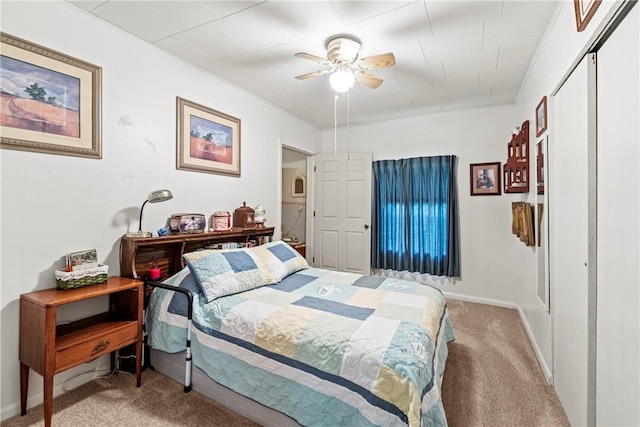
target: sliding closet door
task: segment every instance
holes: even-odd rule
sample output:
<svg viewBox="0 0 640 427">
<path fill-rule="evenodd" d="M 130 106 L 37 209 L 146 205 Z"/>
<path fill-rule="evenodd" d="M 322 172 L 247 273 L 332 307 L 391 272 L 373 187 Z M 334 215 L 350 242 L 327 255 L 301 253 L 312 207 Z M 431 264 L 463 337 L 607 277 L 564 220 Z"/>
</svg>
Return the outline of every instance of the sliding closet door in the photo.
<svg viewBox="0 0 640 427">
<path fill-rule="evenodd" d="M 554 386 L 572 425 L 587 425 L 588 353 L 588 125 L 588 63 L 590 55 L 583 59 L 554 97 L 553 143 L 549 144 L 550 224 L 550 268 L 552 292 L 553 334 L 553 362 Z"/>
<path fill-rule="evenodd" d="M 640 8 L 637 4 L 598 51 L 598 244 L 597 279 L 598 283 L 597 362 L 597 396 L 596 415 L 597 425 L 610 426 L 640 426 L 640 371 L 639 324 L 640 302 L 638 261 L 640 256 L 639 207 L 640 169 L 639 83 L 640 69 L 639 22 Z"/>
</svg>

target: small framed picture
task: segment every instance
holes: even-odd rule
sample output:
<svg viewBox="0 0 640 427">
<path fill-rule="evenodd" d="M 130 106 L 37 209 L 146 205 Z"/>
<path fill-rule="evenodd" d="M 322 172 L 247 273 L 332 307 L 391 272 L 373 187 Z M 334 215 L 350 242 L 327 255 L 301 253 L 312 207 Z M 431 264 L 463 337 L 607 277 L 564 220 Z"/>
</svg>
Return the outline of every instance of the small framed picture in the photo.
<svg viewBox="0 0 640 427">
<path fill-rule="evenodd" d="M 491 163 L 484 163 L 470 164 L 470 196 L 483 195 L 501 195 L 501 162 L 493 162 Z"/>
<path fill-rule="evenodd" d="M 540 136 L 546 131 L 547 127 L 547 98 L 545 95 L 541 100 L 536 108 L 536 137 Z"/>
<path fill-rule="evenodd" d="M 580 32 L 584 30 L 595 13 L 601 2 L 601 0 L 574 0 L 575 18 L 576 20 L 577 32 Z"/>
<path fill-rule="evenodd" d="M 240 177 L 240 119 L 231 116 L 202 105 L 177 97 L 177 169 L 226 175 Z"/>
</svg>

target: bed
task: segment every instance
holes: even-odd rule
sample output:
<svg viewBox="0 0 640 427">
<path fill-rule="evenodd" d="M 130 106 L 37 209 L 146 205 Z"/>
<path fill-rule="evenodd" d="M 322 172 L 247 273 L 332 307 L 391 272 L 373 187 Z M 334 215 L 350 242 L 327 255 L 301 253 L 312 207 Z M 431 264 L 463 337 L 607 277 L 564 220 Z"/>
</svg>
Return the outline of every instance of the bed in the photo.
<svg viewBox="0 0 640 427">
<path fill-rule="evenodd" d="M 153 288 L 146 311 L 147 344 L 151 349 L 150 361 L 155 369 L 176 379 L 183 375 L 185 383 L 264 425 L 349 426 L 385 425 L 443 426 L 447 423 L 440 392 L 447 356 L 447 343 L 455 339 L 444 297 L 438 289 L 416 282 L 312 268 L 301 255 L 284 242 L 276 241 L 252 248 L 194 251 L 183 256 L 186 266 L 161 284 L 149 282 Z"/>
</svg>

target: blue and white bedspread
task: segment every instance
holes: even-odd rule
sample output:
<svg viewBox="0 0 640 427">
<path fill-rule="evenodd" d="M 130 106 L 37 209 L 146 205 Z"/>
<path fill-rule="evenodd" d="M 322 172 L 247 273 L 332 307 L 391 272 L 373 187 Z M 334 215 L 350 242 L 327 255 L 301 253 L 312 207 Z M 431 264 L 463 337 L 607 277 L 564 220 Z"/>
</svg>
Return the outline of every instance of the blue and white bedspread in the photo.
<svg viewBox="0 0 640 427">
<path fill-rule="evenodd" d="M 447 355 L 447 343 L 454 339 L 444 297 L 439 290 L 417 282 L 309 268 L 290 274 L 277 283 L 214 299 L 209 303 L 192 270 L 187 267 L 164 283 L 191 289 L 194 295 L 192 346 L 194 363 L 217 382 L 239 393 L 289 416 L 304 426 L 363 426 L 376 425 L 443 426 L 447 424 L 440 391 Z M 183 295 L 158 288 L 152 294 L 147 312 L 150 347 L 167 352 L 177 352 L 185 349 L 186 299 Z"/>
</svg>

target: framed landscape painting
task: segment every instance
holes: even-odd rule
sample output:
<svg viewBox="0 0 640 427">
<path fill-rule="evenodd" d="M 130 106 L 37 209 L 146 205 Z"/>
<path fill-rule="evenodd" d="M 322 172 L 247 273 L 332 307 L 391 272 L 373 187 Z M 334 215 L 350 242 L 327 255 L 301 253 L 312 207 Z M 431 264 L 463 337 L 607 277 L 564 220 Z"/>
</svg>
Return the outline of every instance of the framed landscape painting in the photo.
<svg viewBox="0 0 640 427">
<path fill-rule="evenodd" d="M 227 175 L 240 177 L 240 119 L 231 116 L 182 98 L 177 97 L 177 169 Z"/>
<path fill-rule="evenodd" d="M 0 79 L 0 144 L 2 148 L 86 157 L 101 158 L 101 86 L 102 68 L 1 32 Z"/>
</svg>

